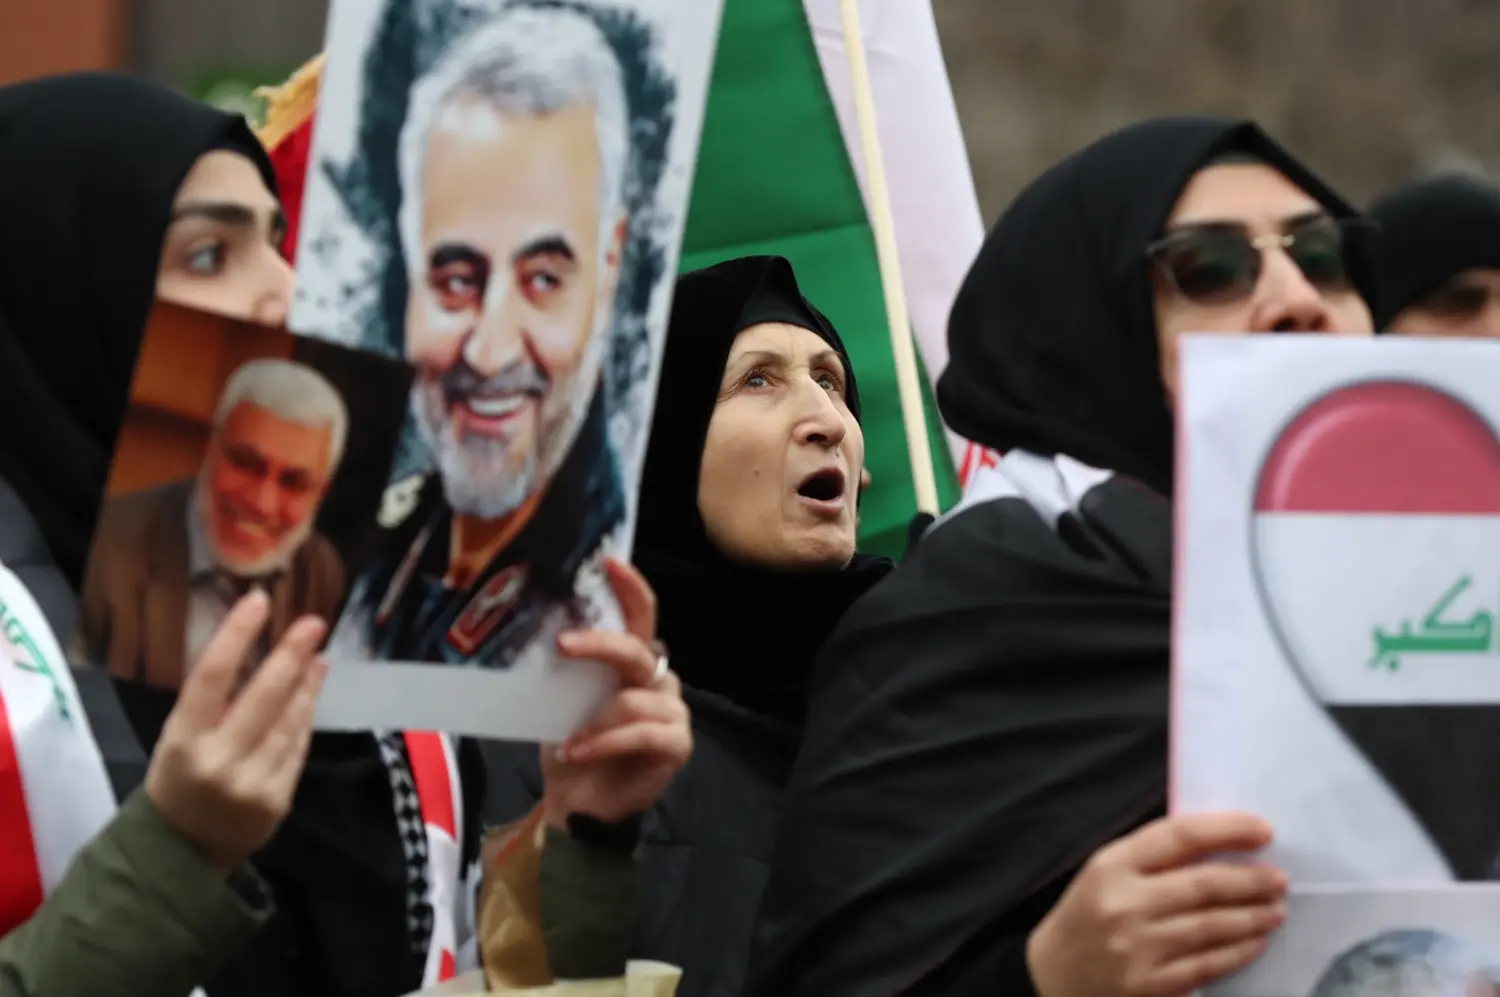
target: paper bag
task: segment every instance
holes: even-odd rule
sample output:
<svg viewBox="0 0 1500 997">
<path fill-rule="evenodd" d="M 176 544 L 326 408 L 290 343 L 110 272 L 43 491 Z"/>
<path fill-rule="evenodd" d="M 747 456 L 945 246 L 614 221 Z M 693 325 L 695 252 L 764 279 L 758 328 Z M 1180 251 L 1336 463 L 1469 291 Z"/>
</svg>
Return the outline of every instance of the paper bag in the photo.
<svg viewBox="0 0 1500 997">
<path fill-rule="evenodd" d="M 539 806 L 527 818 L 489 832 L 482 848 L 483 881 L 480 890 L 477 931 L 478 948 L 489 989 L 497 990 L 544 986 L 553 983 L 542 926 L 539 889 L 541 855 L 545 831 Z"/>
</svg>

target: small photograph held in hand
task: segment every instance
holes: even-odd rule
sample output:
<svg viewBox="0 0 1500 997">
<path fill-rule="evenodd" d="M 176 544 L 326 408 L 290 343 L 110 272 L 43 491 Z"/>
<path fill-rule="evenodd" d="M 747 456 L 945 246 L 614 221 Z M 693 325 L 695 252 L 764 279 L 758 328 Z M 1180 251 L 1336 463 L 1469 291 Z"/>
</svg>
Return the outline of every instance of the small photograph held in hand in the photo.
<svg viewBox="0 0 1500 997">
<path fill-rule="evenodd" d="M 106 668 L 115 677 L 175 692 L 239 598 L 255 586 L 270 598 L 269 622 L 246 665 L 260 661 L 292 623 L 307 613 L 334 621 L 345 598 L 350 570 L 368 560 L 367 546 L 411 383 L 411 370 L 397 361 L 163 301 L 154 310 L 145 335 L 86 571 L 78 625 L 69 654 L 76 661 Z"/>
</svg>

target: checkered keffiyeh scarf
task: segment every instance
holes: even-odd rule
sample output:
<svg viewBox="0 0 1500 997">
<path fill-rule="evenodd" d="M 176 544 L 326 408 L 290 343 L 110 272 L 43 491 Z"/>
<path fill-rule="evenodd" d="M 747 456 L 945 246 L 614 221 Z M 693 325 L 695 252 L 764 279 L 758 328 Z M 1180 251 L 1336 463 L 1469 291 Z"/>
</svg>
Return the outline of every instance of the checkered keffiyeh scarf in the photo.
<svg viewBox="0 0 1500 997">
<path fill-rule="evenodd" d="M 420 967 L 425 964 L 433 930 L 434 913 L 429 900 L 429 858 L 425 822 L 403 734 L 399 732 L 386 732 L 377 735 L 377 743 L 389 773 L 398 831 L 403 847 L 408 881 L 407 915 L 412 954 Z"/>
</svg>

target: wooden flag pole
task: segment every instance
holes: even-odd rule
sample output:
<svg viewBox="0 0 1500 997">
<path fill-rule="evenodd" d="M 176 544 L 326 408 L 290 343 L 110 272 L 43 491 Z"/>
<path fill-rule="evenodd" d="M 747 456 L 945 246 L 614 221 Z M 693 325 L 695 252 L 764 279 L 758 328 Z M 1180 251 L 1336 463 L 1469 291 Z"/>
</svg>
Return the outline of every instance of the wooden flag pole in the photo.
<svg viewBox="0 0 1500 997">
<path fill-rule="evenodd" d="M 866 56 L 856 0 L 841 0 L 843 31 L 851 75 L 853 96 L 865 168 L 867 201 L 873 227 L 910 462 L 917 510 L 936 516 L 940 511 L 918 368 L 898 256 L 894 219 L 890 201 Z"/>
</svg>

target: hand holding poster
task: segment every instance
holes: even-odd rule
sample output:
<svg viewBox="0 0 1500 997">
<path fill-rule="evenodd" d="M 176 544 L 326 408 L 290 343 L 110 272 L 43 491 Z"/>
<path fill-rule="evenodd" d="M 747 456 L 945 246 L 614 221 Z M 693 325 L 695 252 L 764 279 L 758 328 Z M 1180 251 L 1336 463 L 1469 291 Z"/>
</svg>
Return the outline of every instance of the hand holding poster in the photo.
<svg viewBox="0 0 1500 997">
<path fill-rule="evenodd" d="M 1500 923 L 1500 898 L 1489 888 L 1454 883 L 1494 879 L 1500 871 L 1500 798 L 1493 790 L 1492 762 L 1500 748 L 1500 653 L 1493 622 L 1500 605 L 1495 553 L 1500 547 L 1500 408 L 1494 392 L 1500 356 L 1489 343 L 1258 336 L 1192 338 L 1184 345 L 1177 499 L 1179 508 L 1172 773 L 1173 810 L 1235 809 L 1256 813 L 1276 829 L 1265 858 L 1285 870 L 1293 883 L 1292 919 L 1254 971 L 1214 992 L 1269 995 L 1310 992 L 1265 977 L 1287 945 L 1332 947 L 1333 929 L 1359 909 L 1391 930 L 1428 929 L 1405 887 L 1426 886 L 1477 918 L 1464 932 Z M 1344 901 L 1298 899 L 1318 886 L 1353 890 Z M 1489 928 L 1475 941 L 1495 945 Z"/>
<path fill-rule="evenodd" d="M 298 255 L 298 294 L 290 324 L 301 332 L 407 360 L 413 368 L 407 418 L 385 483 L 371 560 L 356 574 L 329 646 L 331 671 L 320 706 L 320 724 L 333 727 L 401 726 L 523 738 L 558 738 L 598 706 L 603 688 L 596 665 L 558 660 L 554 640 L 564 628 L 618 628 L 622 623 L 602 571 L 604 556 L 627 554 L 638 477 L 720 8 L 708 0 L 431 0 L 427 2 L 344 0 L 333 5 Z"/>
</svg>

